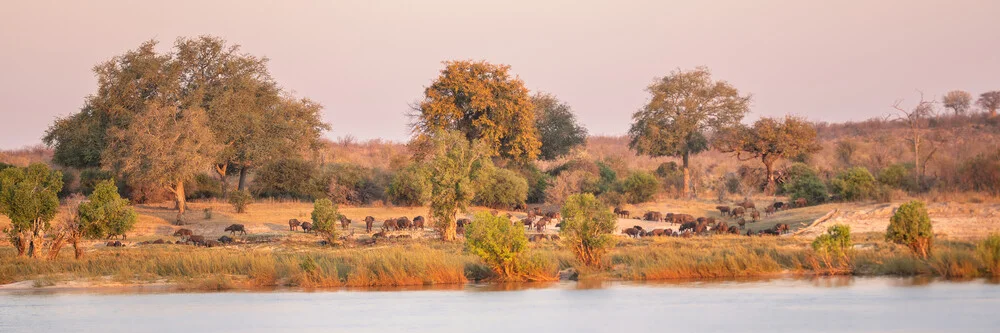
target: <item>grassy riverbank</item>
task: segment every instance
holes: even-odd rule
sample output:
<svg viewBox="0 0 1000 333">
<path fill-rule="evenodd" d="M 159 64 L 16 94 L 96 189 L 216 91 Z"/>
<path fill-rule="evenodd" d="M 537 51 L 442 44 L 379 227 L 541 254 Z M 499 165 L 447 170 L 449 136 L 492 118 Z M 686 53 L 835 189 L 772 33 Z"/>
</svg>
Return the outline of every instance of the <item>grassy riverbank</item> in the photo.
<svg viewBox="0 0 1000 333">
<path fill-rule="evenodd" d="M 218 248 L 199 248 L 181 245 L 150 245 L 127 248 L 100 248 L 89 251 L 83 260 L 74 260 L 70 251 L 65 251 L 56 261 L 17 258 L 12 248 L 0 248 L 0 284 L 31 280 L 34 287 L 54 286 L 68 281 L 83 282 L 88 285 L 116 285 L 169 284 L 184 289 L 206 290 L 247 289 L 287 286 L 304 288 L 402 286 L 455 284 L 491 279 L 491 273 L 477 258 L 464 252 L 461 244 L 448 244 L 426 240 L 362 248 L 333 248 L 299 244 L 244 245 Z M 978 257 L 973 242 L 939 241 L 931 258 L 922 261 L 904 247 L 883 242 L 877 234 L 855 235 L 855 247 L 846 258 L 821 258 L 810 249 L 809 240 L 795 237 L 755 237 L 719 236 L 687 239 L 669 238 L 621 239 L 606 257 L 604 268 L 581 267 L 567 250 L 555 242 L 533 243 L 529 252 L 535 276 L 557 276 L 560 270 L 575 269 L 580 280 L 646 280 L 755 277 L 759 276 L 849 274 L 870 276 L 885 275 L 923 275 L 953 278 L 969 278 L 986 275 L 986 268 Z"/>
</svg>

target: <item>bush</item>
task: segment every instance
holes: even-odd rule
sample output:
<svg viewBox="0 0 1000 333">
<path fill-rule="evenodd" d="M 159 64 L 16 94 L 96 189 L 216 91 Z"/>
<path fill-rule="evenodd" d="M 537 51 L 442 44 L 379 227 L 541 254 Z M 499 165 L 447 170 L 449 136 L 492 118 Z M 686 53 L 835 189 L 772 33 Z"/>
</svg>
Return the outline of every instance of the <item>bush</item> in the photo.
<svg viewBox="0 0 1000 333">
<path fill-rule="evenodd" d="M 479 205 L 494 208 L 508 208 L 516 205 L 525 203 L 528 191 L 528 185 L 526 180 L 513 171 L 507 169 L 497 168 L 491 168 L 485 172 L 476 180 L 478 187 L 474 197 L 473 202 Z"/>
<path fill-rule="evenodd" d="M 603 205 L 591 194 L 577 194 L 569 197 L 561 210 L 562 218 L 560 232 L 565 243 L 573 252 L 581 263 L 590 266 L 600 266 L 605 253 L 613 244 L 613 233 L 616 227 L 616 219 L 607 206 Z"/>
<path fill-rule="evenodd" d="M 560 173 L 555 179 L 552 184 L 546 191 L 546 202 L 548 203 L 561 205 L 568 197 L 572 195 L 586 192 L 587 189 L 592 189 L 598 180 L 595 175 L 582 170 L 576 170 Z"/>
<path fill-rule="evenodd" d="M 247 191 L 235 191 L 229 194 L 228 202 L 232 205 L 236 213 L 245 213 L 248 206 L 253 203 L 254 199 L 252 195 Z"/>
<path fill-rule="evenodd" d="M 95 189 L 89 197 L 87 202 L 81 203 L 78 209 L 80 225 L 80 230 L 84 237 L 100 239 L 115 236 L 123 236 L 134 228 L 138 216 L 127 200 L 120 197 L 117 187 L 113 181 L 109 179 L 98 183 Z"/>
<path fill-rule="evenodd" d="M 849 260 L 848 253 L 852 246 L 849 225 L 837 224 L 828 228 L 826 233 L 819 236 L 811 243 L 814 250 L 823 261 L 828 269 L 832 269 L 836 268 L 845 269 Z M 838 266 L 835 261 L 840 263 Z"/>
<path fill-rule="evenodd" d="M 185 183 L 185 187 L 187 194 L 187 199 L 217 198 L 222 196 L 222 184 L 220 180 L 206 173 L 199 173 L 190 181 Z"/>
<path fill-rule="evenodd" d="M 886 236 L 887 241 L 908 246 L 912 250 L 920 257 L 925 259 L 930 255 L 933 239 L 933 234 L 931 222 L 928 214 L 923 202 L 914 200 L 904 204 L 898 208 L 890 219 L 890 223 L 887 229 Z"/>
<path fill-rule="evenodd" d="M 597 184 L 597 188 L 594 194 L 597 195 L 611 191 L 615 190 L 617 182 L 617 173 L 607 164 L 602 162 L 598 162 L 597 164 L 599 168 L 599 179 Z"/>
<path fill-rule="evenodd" d="M 989 154 L 981 154 L 966 161 L 959 169 L 958 175 L 959 178 L 958 183 L 966 190 L 981 191 L 988 192 L 993 195 L 1000 195 L 1000 150 Z"/>
<path fill-rule="evenodd" d="M 395 174 L 386 191 L 387 198 L 394 204 L 404 206 L 422 206 L 430 200 L 431 188 L 428 172 L 425 167 L 415 164 L 401 170 Z"/>
<path fill-rule="evenodd" d="M 304 199 L 312 199 L 324 197 L 327 186 L 323 184 L 323 175 L 319 171 L 315 164 L 301 159 L 282 159 L 264 165 L 255 172 L 253 191 L 261 196 L 268 197 Z"/>
<path fill-rule="evenodd" d="M 909 169 L 906 164 L 898 163 L 885 168 L 880 171 L 877 178 L 880 183 L 895 189 L 908 190 L 915 190 L 916 187 Z"/>
<path fill-rule="evenodd" d="M 806 199 L 809 204 L 817 204 L 825 202 L 828 196 L 826 185 L 820 179 L 812 169 L 802 164 L 795 164 L 789 170 L 789 180 L 784 184 L 783 189 L 785 193 L 791 196 L 792 200 L 802 198 Z"/>
<path fill-rule="evenodd" d="M 469 252 L 476 255 L 498 275 L 501 280 L 522 280 L 526 278 L 519 269 L 523 253 L 527 248 L 528 242 L 522 227 L 513 225 L 506 217 L 493 215 L 486 212 L 480 212 L 475 215 L 471 224 L 465 228 L 466 248 Z"/>
<path fill-rule="evenodd" d="M 545 191 L 549 188 L 552 177 L 538 169 L 533 163 L 526 163 L 518 169 L 519 174 L 527 181 L 528 186 L 527 203 L 541 203 L 545 201 Z"/>
<path fill-rule="evenodd" d="M 623 192 L 630 203 L 639 203 L 651 201 L 657 192 L 659 186 L 656 178 L 652 175 L 646 172 L 638 171 L 633 173 L 627 178 L 624 181 L 622 185 Z"/>
<path fill-rule="evenodd" d="M 329 179 L 327 192 L 332 201 L 339 204 L 361 205 L 370 204 L 375 201 L 385 199 L 386 190 L 391 182 L 392 176 L 379 169 L 365 168 L 357 165 L 345 164 L 336 164 L 329 167 L 325 172 Z"/>
<path fill-rule="evenodd" d="M 977 251 L 988 273 L 994 277 L 1000 277 L 1000 234 L 991 234 L 977 246 Z"/>
<path fill-rule="evenodd" d="M 834 194 L 844 201 L 856 201 L 874 198 L 877 190 L 877 185 L 874 177 L 865 167 L 853 167 L 837 175 L 835 179 L 831 181 L 831 188 Z"/>
<path fill-rule="evenodd" d="M 669 191 L 670 194 L 677 195 L 681 195 L 683 192 L 683 170 L 679 168 L 676 162 L 671 161 L 662 163 L 658 166 L 655 172 L 657 177 L 659 177 L 664 188 Z M 733 193 L 737 193 L 739 187 L 738 180 L 733 190 Z"/>
<path fill-rule="evenodd" d="M 112 175 L 110 172 L 93 168 L 89 168 L 81 171 L 79 176 L 80 180 L 79 189 L 83 195 L 88 196 L 94 191 L 98 183 L 107 180 L 112 179 Z"/>
<path fill-rule="evenodd" d="M 337 229 L 334 224 L 339 220 L 340 215 L 335 204 L 329 199 L 323 199 L 319 199 L 314 202 L 314 208 L 311 214 L 311 218 L 313 225 L 312 230 L 326 237 L 328 242 L 332 245 L 337 238 Z"/>
</svg>

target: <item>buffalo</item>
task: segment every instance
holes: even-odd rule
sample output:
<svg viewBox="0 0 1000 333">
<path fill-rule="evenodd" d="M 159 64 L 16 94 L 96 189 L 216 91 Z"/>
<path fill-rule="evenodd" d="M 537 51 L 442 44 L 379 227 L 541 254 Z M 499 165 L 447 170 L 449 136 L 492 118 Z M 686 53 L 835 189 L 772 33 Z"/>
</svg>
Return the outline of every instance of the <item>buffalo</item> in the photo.
<svg viewBox="0 0 1000 333">
<path fill-rule="evenodd" d="M 352 221 L 344 216 L 340 216 L 339 219 L 343 230 L 347 230 L 350 226 L 352 222 Z"/>
<path fill-rule="evenodd" d="M 773 207 L 775 211 L 779 211 L 783 209 L 785 205 L 785 203 L 783 202 L 776 202 L 771 206 Z"/>
<path fill-rule="evenodd" d="M 639 226 L 635 226 L 633 227 L 624 229 L 622 233 L 630 237 L 634 238 L 638 238 L 642 235 L 643 231 L 643 229 Z"/>
<path fill-rule="evenodd" d="M 181 228 L 182 229 L 178 229 L 173 235 L 173 236 L 178 237 L 190 236 L 193 235 L 193 231 L 189 229 Z"/>
<path fill-rule="evenodd" d="M 757 210 L 753 210 L 751 213 L 751 215 L 752 221 L 756 222 L 757 221 L 760 219 L 760 214 Z"/>
<path fill-rule="evenodd" d="M 622 218 L 627 218 L 629 214 L 629 212 L 628 211 L 616 206 L 614 209 L 614 213 L 617 217 Z"/>
<path fill-rule="evenodd" d="M 188 237 L 187 242 L 197 246 L 203 245 L 205 243 L 205 239 L 204 236 L 198 235 L 192 235 Z"/>
<path fill-rule="evenodd" d="M 776 211 L 776 207 L 775 209 L 773 206 L 769 206 L 765 208 L 764 213 L 765 211 L 765 216 L 769 216 L 773 215 Z"/>
<path fill-rule="evenodd" d="M 410 229 L 412 225 L 411 221 L 406 217 L 405 216 L 396 219 L 396 226 L 397 230 L 403 230 Z"/>
<path fill-rule="evenodd" d="M 383 231 L 387 231 L 398 230 L 398 227 L 397 220 L 392 218 L 388 218 L 390 219 L 386 219 L 383 223 L 382 228 Z"/>
<path fill-rule="evenodd" d="M 730 226 L 729 229 L 729 233 L 732 234 L 738 235 L 739 233 L 739 228 L 736 226 Z"/>
<path fill-rule="evenodd" d="M 716 206 L 716 209 L 720 211 L 720 213 L 724 215 L 728 215 L 730 208 L 731 207 L 727 206 L 719 205 L 721 206 Z"/>
<path fill-rule="evenodd" d="M 106 244 L 107 247 L 123 247 L 124 245 L 121 241 L 117 241 L 108 241 Z"/>
<path fill-rule="evenodd" d="M 658 212 L 647 212 L 644 216 L 644 220 L 649 221 L 658 222 L 662 221 L 663 217 L 662 218 L 662 213 Z"/>
<path fill-rule="evenodd" d="M 375 222 L 375 218 L 371 216 L 366 216 L 364 220 L 366 228 L 366 233 L 371 233 L 373 229 L 373 223 Z"/>
<path fill-rule="evenodd" d="M 756 209 L 755 206 L 755 204 L 751 201 L 747 200 L 737 204 L 737 205 L 744 208 L 748 210 L 752 209 Z"/>
<path fill-rule="evenodd" d="M 682 223 L 679 229 L 681 232 L 688 230 L 694 230 L 697 225 L 697 223 L 692 221 L 693 222 L 688 222 Z"/>
<path fill-rule="evenodd" d="M 234 241 L 233 238 L 224 235 L 218 239 L 219 242 L 223 244 L 228 244 L 233 242 Z"/>
<path fill-rule="evenodd" d="M 806 207 L 808 203 L 806 199 L 804 198 L 799 198 L 794 201 L 794 206 L 798 208 L 805 207 Z"/>
<path fill-rule="evenodd" d="M 412 228 L 420 230 L 423 230 L 425 226 L 425 218 L 422 216 L 418 216 L 413 219 L 412 224 Z"/>
<path fill-rule="evenodd" d="M 738 224 L 740 229 L 742 229 L 744 228 L 746 224 L 746 220 L 744 218 L 740 218 L 737 220 L 737 224 Z"/>
<path fill-rule="evenodd" d="M 729 227 L 726 222 L 721 221 L 717 223 L 717 224 L 713 226 L 712 231 L 715 231 L 716 234 L 723 234 L 729 232 Z"/>
<path fill-rule="evenodd" d="M 739 217 L 742 218 L 745 214 L 745 208 L 740 206 L 736 207 L 731 210 L 731 216 L 735 217 Z"/>
<path fill-rule="evenodd" d="M 773 230 L 779 234 L 784 234 L 789 232 L 789 227 L 787 224 L 783 223 L 777 223 L 773 228 Z"/>
<path fill-rule="evenodd" d="M 290 231 L 295 231 L 301 224 L 301 222 L 296 219 L 290 219 L 288 222 L 289 227 Z"/>
<path fill-rule="evenodd" d="M 301 224 L 300 226 L 304 233 L 305 232 L 309 232 L 311 229 L 312 231 L 312 223 L 308 222 L 301 222 Z"/>
<path fill-rule="evenodd" d="M 231 233 L 234 237 L 236 233 L 239 233 L 243 235 L 246 235 L 247 233 L 243 224 L 233 224 L 228 227 L 225 228 L 224 231 L 232 232 Z"/>
<path fill-rule="evenodd" d="M 546 226 L 551 220 L 550 218 L 546 217 L 538 220 L 535 224 L 535 228 L 537 232 L 542 232 L 544 231 Z"/>
</svg>

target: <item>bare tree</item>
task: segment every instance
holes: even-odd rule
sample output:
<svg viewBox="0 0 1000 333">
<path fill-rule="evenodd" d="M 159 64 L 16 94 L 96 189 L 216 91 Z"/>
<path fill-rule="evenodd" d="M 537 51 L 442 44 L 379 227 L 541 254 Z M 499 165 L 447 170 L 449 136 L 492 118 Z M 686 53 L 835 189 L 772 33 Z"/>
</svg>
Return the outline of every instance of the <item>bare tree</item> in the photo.
<svg viewBox="0 0 1000 333">
<path fill-rule="evenodd" d="M 953 110 L 955 115 L 965 114 L 970 107 L 972 100 L 972 95 L 966 91 L 958 90 L 950 91 L 942 97 L 942 103 L 945 108 Z"/>
<path fill-rule="evenodd" d="M 914 173 L 916 184 L 919 186 L 921 182 L 920 179 L 924 173 L 925 167 L 922 167 L 920 151 L 923 135 L 928 126 L 928 119 L 934 115 L 935 111 L 933 101 L 926 101 L 921 91 L 919 102 L 911 109 L 906 109 L 901 106 L 903 100 L 897 100 L 891 107 L 896 110 L 895 119 L 906 124 L 910 132 L 910 136 L 907 140 L 913 145 L 915 170 L 919 171 Z M 937 149 L 932 149 L 923 162 L 928 161 Z"/>
</svg>

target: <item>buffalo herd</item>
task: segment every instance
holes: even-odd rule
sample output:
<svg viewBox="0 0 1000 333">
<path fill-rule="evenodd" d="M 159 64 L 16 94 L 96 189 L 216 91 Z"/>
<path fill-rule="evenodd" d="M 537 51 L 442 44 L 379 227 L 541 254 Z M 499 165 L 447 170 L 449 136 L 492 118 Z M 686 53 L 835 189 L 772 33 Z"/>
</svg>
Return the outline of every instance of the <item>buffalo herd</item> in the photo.
<svg viewBox="0 0 1000 333">
<path fill-rule="evenodd" d="M 747 229 L 747 224 L 756 222 L 761 220 L 761 215 L 753 201 L 743 201 L 732 206 L 722 205 L 715 207 L 721 213 L 721 220 L 714 217 L 695 217 L 689 214 L 667 213 L 652 211 L 647 212 L 637 219 L 653 222 L 663 222 L 680 225 L 677 230 L 659 228 L 648 230 L 638 225 L 622 230 L 623 235 L 634 238 L 654 236 L 679 237 L 690 237 L 695 235 L 728 234 L 739 235 L 745 228 L 747 236 L 764 235 L 781 235 L 789 232 L 789 226 L 784 223 L 779 223 L 770 228 L 760 229 L 756 231 Z M 799 198 L 789 204 L 782 202 L 776 202 L 764 207 L 764 216 L 768 217 L 779 211 L 795 207 L 805 207 L 808 203 L 805 199 Z M 616 206 L 613 213 L 619 217 L 627 218 L 631 216 L 628 211 Z M 729 219 L 736 225 L 731 225 L 724 220 Z"/>
</svg>

